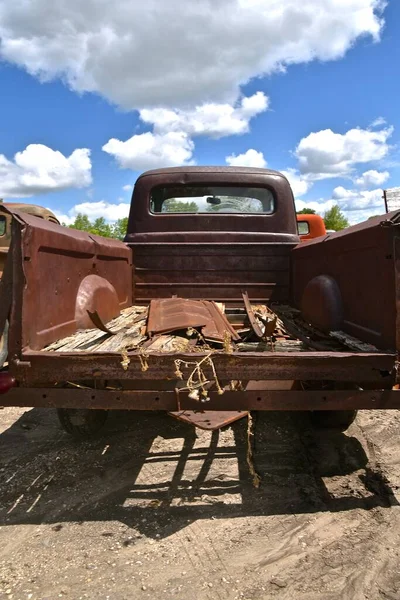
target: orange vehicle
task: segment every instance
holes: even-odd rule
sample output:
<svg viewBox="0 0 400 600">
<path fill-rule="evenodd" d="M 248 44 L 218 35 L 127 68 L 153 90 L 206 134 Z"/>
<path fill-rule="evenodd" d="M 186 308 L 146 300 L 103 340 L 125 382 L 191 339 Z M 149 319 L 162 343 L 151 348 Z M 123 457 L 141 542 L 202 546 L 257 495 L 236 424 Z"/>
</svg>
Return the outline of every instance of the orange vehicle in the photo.
<svg viewBox="0 0 400 600">
<path fill-rule="evenodd" d="M 297 222 L 298 232 L 301 241 L 305 241 L 316 238 L 321 236 L 326 235 L 327 231 L 323 220 L 321 216 L 316 214 L 297 214 Z"/>
</svg>

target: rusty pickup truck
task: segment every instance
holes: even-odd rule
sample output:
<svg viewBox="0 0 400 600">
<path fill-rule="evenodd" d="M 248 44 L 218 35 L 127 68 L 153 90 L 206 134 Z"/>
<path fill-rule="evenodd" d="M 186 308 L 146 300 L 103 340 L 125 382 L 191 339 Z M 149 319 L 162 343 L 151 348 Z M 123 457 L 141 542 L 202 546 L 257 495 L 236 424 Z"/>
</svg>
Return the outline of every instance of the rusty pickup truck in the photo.
<svg viewBox="0 0 400 600">
<path fill-rule="evenodd" d="M 63 427 L 78 436 L 97 432 L 110 409 L 163 410 L 208 429 L 216 428 L 251 410 L 308 411 L 316 423 L 347 428 L 358 409 L 400 408 L 400 391 L 392 388 L 398 383 L 398 350 L 400 346 L 400 212 L 386 214 L 350 228 L 300 244 L 293 195 L 287 179 L 278 172 L 263 169 L 230 167 L 188 167 L 153 170 L 140 175 L 134 187 L 127 232 L 124 243 L 69 229 L 14 211 L 12 241 L 0 289 L 0 330 L 9 321 L 8 364 L 0 372 L 1 405 L 8 406 L 57 407 Z"/>
</svg>

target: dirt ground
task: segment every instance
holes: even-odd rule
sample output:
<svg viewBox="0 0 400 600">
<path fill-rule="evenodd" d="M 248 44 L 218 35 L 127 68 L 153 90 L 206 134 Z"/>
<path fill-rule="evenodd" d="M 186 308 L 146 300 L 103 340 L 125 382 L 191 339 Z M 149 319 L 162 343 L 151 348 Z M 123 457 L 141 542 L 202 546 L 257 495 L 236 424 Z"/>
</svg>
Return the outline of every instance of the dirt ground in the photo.
<svg viewBox="0 0 400 600">
<path fill-rule="evenodd" d="M 102 436 L 93 441 L 77 443 L 61 430 L 53 409 L 0 409 L 0 599 L 105 599 L 259 600 L 268 598 L 306 600 L 349 599 L 400 600 L 400 414 L 394 411 L 361 412 L 347 433 L 314 430 L 306 413 L 255 413 L 254 461 L 262 480 L 259 490 L 254 488 L 246 461 L 247 443 L 247 420 L 243 420 L 217 433 L 196 430 L 162 413 L 111 412 Z"/>
</svg>

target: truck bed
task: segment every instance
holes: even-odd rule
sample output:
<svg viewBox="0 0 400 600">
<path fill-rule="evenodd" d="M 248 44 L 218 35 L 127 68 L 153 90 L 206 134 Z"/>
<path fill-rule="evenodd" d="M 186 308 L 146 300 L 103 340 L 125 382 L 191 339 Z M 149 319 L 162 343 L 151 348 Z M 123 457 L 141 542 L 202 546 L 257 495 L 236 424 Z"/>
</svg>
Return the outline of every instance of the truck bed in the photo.
<svg viewBox="0 0 400 600">
<path fill-rule="evenodd" d="M 148 306 L 135 305 L 121 311 L 120 315 L 104 325 L 108 332 L 95 327 L 78 331 L 74 334 L 61 339 L 43 348 L 42 352 L 63 353 L 122 353 L 134 350 L 149 353 L 170 353 L 189 352 L 198 353 L 204 350 L 216 352 L 305 352 L 311 350 L 320 351 L 343 352 L 348 351 L 364 353 L 379 353 L 378 349 L 340 331 L 325 334 L 305 322 L 298 311 L 287 305 L 277 305 L 273 307 L 273 312 L 278 318 L 272 335 L 256 341 L 245 310 L 236 308 L 227 308 L 222 304 L 218 304 L 219 310 L 223 312 L 241 339 L 235 342 L 230 341 L 229 349 L 224 344 L 205 340 L 195 332 L 182 331 L 162 335 L 150 336 L 146 329 L 149 310 Z M 271 312 L 266 305 L 251 306 L 254 311 Z"/>
<path fill-rule="evenodd" d="M 385 278 L 370 289 L 368 278 L 357 264 L 349 273 L 345 268 L 353 257 L 365 262 L 365 233 L 363 229 L 350 235 L 349 251 L 343 254 L 341 247 L 348 238 L 316 245 L 311 242 L 294 248 L 296 237 L 266 232 L 261 241 L 250 232 L 244 241 L 221 241 L 221 232 L 186 239 L 138 241 L 136 233 L 131 245 L 71 230 L 24 215 L 14 215 L 9 268 L 2 277 L 2 321 L 9 316 L 9 372 L 16 385 L 6 396 L 15 405 L 96 407 L 175 410 L 186 393 L 185 402 L 189 406 L 188 384 L 196 373 L 212 384 L 210 409 L 303 409 L 322 406 L 326 409 L 388 406 L 392 386 L 397 383 L 398 362 L 395 342 L 398 299 L 391 245 L 394 227 L 381 227 L 379 222 L 368 226 L 376 248 L 374 270 Z M 175 295 L 196 300 L 204 298 L 225 303 L 225 316 L 241 339 L 206 340 L 184 329 L 150 336 L 145 328 L 150 298 L 168 299 Z M 343 292 L 344 311 L 340 331 L 321 332 L 302 319 L 299 311 L 288 305 L 301 306 L 302 291 L 312 279 L 326 272 L 332 260 L 328 252 L 330 245 L 335 247 L 335 275 Z M 265 302 L 277 315 L 275 330 L 261 340 L 254 336 L 246 320 L 241 291 L 247 291 L 254 304 Z M 185 286 L 164 286 L 160 272 L 154 273 L 154 265 L 140 262 L 150 247 L 178 258 L 174 273 L 182 270 Z M 195 254 L 208 257 L 202 287 L 196 286 L 188 263 L 182 264 L 181 256 L 195 260 Z M 256 294 L 247 275 L 256 276 L 273 261 L 268 293 Z M 368 293 L 367 311 L 356 310 L 365 289 Z M 229 268 L 229 294 L 222 293 L 221 285 L 228 280 L 224 261 Z M 101 316 L 100 331 L 88 318 L 96 313 Z M 278 268 L 286 273 L 285 285 L 273 275 Z M 163 281 L 171 281 L 171 270 L 164 266 Z M 248 382 L 256 382 L 260 387 L 249 392 Z M 147 293 L 142 295 L 144 273 Z M 374 295 L 377 286 L 386 293 Z M 244 387 L 232 389 L 237 382 Z M 322 253 L 325 263 L 319 264 Z"/>
<path fill-rule="evenodd" d="M 266 340 L 246 341 L 246 335 L 255 340 L 242 309 L 225 307 L 225 314 L 243 339 L 228 345 L 195 339 L 185 331 L 149 337 L 146 331 L 148 306 L 134 305 L 121 311 L 120 316 L 106 323 L 107 332 L 94 328 L 82 330 L 51 344 L 39 351 L 25 350 L 22 361 L 16 365 L 19 387 L 7 396 L 15 406 L 24 402 L 23 387 L 29 387 L 29 401 L 32 406 L 56 406 L 166 410 L 200 410 L 202 396 L 206 396 L 208 410 L 276 410 L 337 409 L 348 406 L 350 393 L 352 406 L 359 408 L 397 407 L 398 401 L 389 394 L 395 379 L 396 355 L 382 351 L 342 332 L 324 333 L 305 323 L 298 311 L 287 305 L 277 305 L 272 308 L 278 316 L 273 336 Z M 355 381 L 363 385 L 354 387 Z"/>
</svg>

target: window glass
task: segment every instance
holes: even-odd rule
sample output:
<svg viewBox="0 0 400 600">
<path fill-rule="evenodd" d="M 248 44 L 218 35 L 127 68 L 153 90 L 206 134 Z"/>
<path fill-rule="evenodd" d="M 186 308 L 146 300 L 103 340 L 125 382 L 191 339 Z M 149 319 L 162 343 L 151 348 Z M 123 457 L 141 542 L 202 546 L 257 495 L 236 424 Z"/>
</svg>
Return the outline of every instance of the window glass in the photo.
<svg viewBox="0 0 400 600">
<path fill-rule="evenodd" d="M 273 193 L 268 188 L 219 186 L 181 186 L 177 187 L 169 186 L 154 188 L 151 193 L 150 202 L 150 209 L 152 213 L 161 213 L 176 214 L 181 213 L 192 214 L 196 213 L 205 214 L 249 213 L 258 214 L 270 214 L 274 212 L 275 204 Z"/>
<path fill-rule="evenodd" d="M 297 223 L 298 227 L 298 234 L 301 235 L 308 235 L 310 230 L 309 229 L 309 223 L 306 221 L 301 221 Z"/>
<path fill-rule="evenodd" d="M 0 216 L 0 236 L 2 236 L 5 234 L 6 230 L 6 219 L 4 216 Z"/>
</svg>

